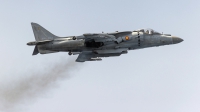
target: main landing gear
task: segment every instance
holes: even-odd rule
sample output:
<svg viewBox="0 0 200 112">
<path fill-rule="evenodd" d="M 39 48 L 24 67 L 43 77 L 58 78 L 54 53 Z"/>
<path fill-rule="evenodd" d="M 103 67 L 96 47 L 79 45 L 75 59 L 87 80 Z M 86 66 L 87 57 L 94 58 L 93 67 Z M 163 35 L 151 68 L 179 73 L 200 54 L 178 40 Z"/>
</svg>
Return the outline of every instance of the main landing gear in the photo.
<svg viewBox="0 0 200 112">
<path fill-rule="evenodd" d="M 72 55 L 72 52 L 70 51 L 69 50 L 68 55 Z"/>
</svg>

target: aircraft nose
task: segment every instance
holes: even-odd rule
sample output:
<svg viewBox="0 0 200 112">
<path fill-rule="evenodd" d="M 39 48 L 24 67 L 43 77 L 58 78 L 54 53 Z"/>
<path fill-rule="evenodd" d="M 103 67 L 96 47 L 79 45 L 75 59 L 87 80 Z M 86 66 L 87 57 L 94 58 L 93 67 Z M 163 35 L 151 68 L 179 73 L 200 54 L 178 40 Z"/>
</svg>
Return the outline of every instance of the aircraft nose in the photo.
<svg viewBox="0 0 200 112">
<path fill-rule="evenodd" d="M 172 36 L 173 45 L 174 44 L 175 44 L 179 43 L 183 41 L 184 40 L 180 38 L 175 36 Z"/>
</svg>

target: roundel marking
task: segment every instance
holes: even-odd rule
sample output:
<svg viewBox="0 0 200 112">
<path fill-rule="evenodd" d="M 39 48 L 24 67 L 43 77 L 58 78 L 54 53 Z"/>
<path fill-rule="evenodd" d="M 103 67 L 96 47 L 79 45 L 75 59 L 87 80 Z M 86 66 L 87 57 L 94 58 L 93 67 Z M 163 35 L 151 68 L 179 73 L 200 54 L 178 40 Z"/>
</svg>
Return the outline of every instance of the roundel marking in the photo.
<svg viewBox="0 0 200 112">
<path fill-rule="evenodd" d="M 129 36 L 126 36 L 125 39 L 128 40 L 129 40 Z"/>
</svg>

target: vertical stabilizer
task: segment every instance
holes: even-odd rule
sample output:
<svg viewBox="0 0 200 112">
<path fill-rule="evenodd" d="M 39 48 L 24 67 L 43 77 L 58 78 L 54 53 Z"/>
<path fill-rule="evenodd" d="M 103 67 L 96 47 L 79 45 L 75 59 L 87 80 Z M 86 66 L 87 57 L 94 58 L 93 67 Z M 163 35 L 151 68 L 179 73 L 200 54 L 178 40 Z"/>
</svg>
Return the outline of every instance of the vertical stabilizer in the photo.
<svg viewBox="0 0 200 112">
<path fill-rule="evenodd" d="M 53 34 L 38 24 L 36 23 L 31 23 L 34 34 L 36 41 L 51 40 L 56 39 L 54 38 L 59 38 Z"/>
</svg>

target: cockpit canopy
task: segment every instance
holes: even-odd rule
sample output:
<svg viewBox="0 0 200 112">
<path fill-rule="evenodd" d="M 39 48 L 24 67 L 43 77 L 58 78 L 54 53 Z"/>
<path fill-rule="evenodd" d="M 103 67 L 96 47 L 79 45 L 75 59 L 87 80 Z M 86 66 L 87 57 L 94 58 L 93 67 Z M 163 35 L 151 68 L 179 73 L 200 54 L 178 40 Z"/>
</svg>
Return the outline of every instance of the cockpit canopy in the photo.
<svg viewBox="0 0 200 112">
<path fill-rule="evenodd" d="M 141 29 L 133 31 L 135 32 L 143 32 L 147 34 L 162 34 L 152 29 L 148 28 L 149 29 Z"/>
</svg>

